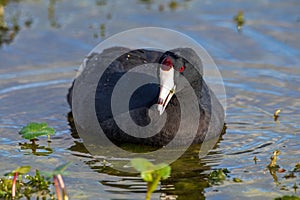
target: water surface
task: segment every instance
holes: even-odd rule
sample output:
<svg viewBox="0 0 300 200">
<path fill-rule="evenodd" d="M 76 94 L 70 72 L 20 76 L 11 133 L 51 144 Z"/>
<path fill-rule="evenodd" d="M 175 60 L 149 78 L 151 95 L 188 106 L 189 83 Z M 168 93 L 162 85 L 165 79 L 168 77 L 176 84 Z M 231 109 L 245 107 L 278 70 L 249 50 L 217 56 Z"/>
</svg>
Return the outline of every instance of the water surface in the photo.
<svg viewBox="0 0 300 200">
<path fill-rule="evenodd" d="M 298 178 L 288 179 L 282 178 L 286 173 L 278 173 L 273 177 L 266 168 L 273 151 L 277 149 L 281 150 L 278 163 L 283 169 L 292 170 L 295 164 L 300 161 L 300 127 L 299 123 L 300 115 L 300 12 L 300 4 L 297 0 L 279 1 L 219 1 L 214 3 L 209 1 L 178 1 L 177 6 L 169 6 L 169 1 L 84 1 L 27 0 L 23 1 L 8 1 L 4 8 L 4 22 L 8 27 L 18 26 L 17 30 L 11 30 L 12 35 L 5 35 L 6 40 L 1 40 L 0 57 L 0 170 L 4 173 L 21 165 L 30 165 L 34 168 L 43 168 L 51 170 L 67 160 L 74 161 L 69 170 L 69 175 L 65 177 L 71 199 L 144 199 L 146 186 L 137 175 L 121 173 L 103 165 L 101 161 L 94 160 L 83 147 L 82 142 L 71 130 L 68 119 L 69 108 L 65 97 L 78 67 L 86 54 L 101 41 L 111 35 L 130 28 L 149 26 L 160 26 L 180 31 L 192 37 L 208 51 L 218 66 L 224 79 L 227 95 L 226 133 L 207 157 L 199 160 L 196 153 L 192 150 L 188 152 L 179 160 L 172 165 L 173 172 L 170 178 L 163 182 L 153 198 L 158 199 L 271 199 L 278 196 L 296 194 L 293 188 L 294 182 L 300 187 L 300 174 L 295 174 Z M 52 138 L 51 146 L 53 153 L 47 156 L 36 156 L 27 151 L 21 150 L 18 144 L 25 141 L 18 134 L 19 129 L 31 121 L 46 122 L 57 130 L 57 134 Z M 228 168 L 230 177 L 220 185 L 209 186 L 208 175 L 212 169 Z M 239 10 L 244 10 L 246 23 L 241 32 L 238 32 L 232 20 Z M 278 107 L 282 110 L 278 121 L 274 122 L 273 113 Z M 235 183 L 231 180 L 235 177 L 242 179 L 243 183 Z M 40 145 L 48 146 L 45 141 L 41 140 Z M 255 155 L 258 159 L 256 165 L 253 160 Z"/>
</svg>

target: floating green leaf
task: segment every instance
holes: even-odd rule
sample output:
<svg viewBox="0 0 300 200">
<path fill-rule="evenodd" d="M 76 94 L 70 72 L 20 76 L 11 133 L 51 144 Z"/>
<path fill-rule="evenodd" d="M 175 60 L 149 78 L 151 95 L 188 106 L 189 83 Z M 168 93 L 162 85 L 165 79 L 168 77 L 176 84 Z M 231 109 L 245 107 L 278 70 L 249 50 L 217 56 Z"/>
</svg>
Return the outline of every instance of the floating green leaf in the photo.
<svg viewBox="0 0 300 200">
<path fill-rule="evenodd" d="M 72 162 L 70 161 L 66 163 L 59 166 L 54 169 L 54 174 L 56 175 L 61 174 L 65 173 L 64 172 Z"/>
<path fill-rule="evenodd" d="M 169 177 L 171 172 L 171 167 L 164 163 L 163 163 L 156 165 L 153 164 L 146 159 L 142 158 L 136 158 L 131 160 L 131 164 L 137 171 L 141 172 L 141 176 L 144 181 L 147 182 L 147 189 L 146 200 L 150 200 L 152 192 L 155 191 L 156 188 L 158 184 L 161 179 L 165 179 Z"/>
<path fill-rule="evenodd" d="M 42 174 L 48 177 L 51 177 L 56 176 L 60 174 L 63 175 L 65 170 L 66 170 L 68 166 L 73 162 L 70 161 L 57 167 L 51 172 L 41 172 Z"/>
<path fill-rule="evenodd" d="M 47 123 L 37 123 L 33 122 L 28 124 L 20 130 L 20 134 L 21 134 L 23 138 L 30 140 L 36 139 L 37 137 L 45 135 L 53 135 L 55 134 L 55 130 L 52 128 L 50 126 L 49 128 Z"/>
<path fill-rule="evenodd" d="M 14 173 L 24 174 L 29 172 L 31 168 L 31 166 L 21 166 L 12 171 Z"/>
<path fill-rule="evenodd" d="M 143 171 L 145 172 L 141 172 L 141 178 L 146 182 L 152 182 L 153 180 L 153 179 L 152 175 L 153 171 Z"/>
<path fill-rule="evenodd" d="M 155 169 L 156 173 L 160 175 L 163 180 L 169 177 L 171 172 L 171 167 L 166 164 L 162 163 L 157 165 L 156 164 Z"/>
<path fill-rule="evenodd" d="M 141 172 L 150 170 L 154 170 L 154 165 L 146 159 L 142 158 L 135 158 L 131 160 L 131 164 L 133 168 L 134 167 L 137 171 Z"/>
<path fill-rule="evenodd" d="M 29 172 L 31 167 L 29 166 L 21 166 L 12 171 L 4 175 L 7 176 L 14 176 L 15 173 L 17 173 L 21 175 L 21 174 L 25 174 Z"/>
</svg>

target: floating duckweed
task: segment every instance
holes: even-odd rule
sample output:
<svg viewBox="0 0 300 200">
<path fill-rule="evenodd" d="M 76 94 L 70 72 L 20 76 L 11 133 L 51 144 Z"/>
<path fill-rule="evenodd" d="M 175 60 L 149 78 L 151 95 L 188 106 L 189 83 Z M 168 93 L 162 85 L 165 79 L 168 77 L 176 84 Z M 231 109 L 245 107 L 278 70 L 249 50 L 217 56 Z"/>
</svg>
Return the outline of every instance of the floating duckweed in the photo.
<svg viewBox="0 0 300 200">
<path fill-rule="evenodd" d="M 241 179 L 237 178 L 233 178 L 233 181 L 238 183 L 243 182 Z"/>
</svg>

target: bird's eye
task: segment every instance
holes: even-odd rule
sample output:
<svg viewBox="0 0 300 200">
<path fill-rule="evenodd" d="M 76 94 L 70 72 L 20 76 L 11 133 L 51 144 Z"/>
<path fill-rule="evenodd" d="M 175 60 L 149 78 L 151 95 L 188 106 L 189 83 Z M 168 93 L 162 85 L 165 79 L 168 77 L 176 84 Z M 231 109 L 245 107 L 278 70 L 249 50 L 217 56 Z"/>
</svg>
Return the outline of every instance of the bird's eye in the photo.
<svg viewBox="0 0 300 200">
<path fill-rule="evenodd" d="M 165 71 L 169 71 L 172 67 L 173 69 L 173 64 L 171 59 L 168 57 L 167 57 L 163 60 L 162 64 L 161 69 Z"/>
<path fill-rule="evenodd" d="M 180 67 L 179 72 L 181 73 L 185 70 L 185 66 L 184 65 Z"/>
</svg>

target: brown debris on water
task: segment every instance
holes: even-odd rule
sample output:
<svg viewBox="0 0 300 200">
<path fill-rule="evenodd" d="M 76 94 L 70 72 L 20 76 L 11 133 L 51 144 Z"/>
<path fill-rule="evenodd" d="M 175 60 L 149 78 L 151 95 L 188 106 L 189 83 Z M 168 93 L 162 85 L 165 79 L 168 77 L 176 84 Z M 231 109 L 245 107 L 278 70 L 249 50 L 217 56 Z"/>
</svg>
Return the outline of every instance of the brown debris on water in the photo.
<svg viewBox="0 0 300 200">
<path fill-rule="evenodd" d="M 273 119 L 274 117 L 274 121 L 277 121 L 278 117 L 279 119 L 279 114 L 281 111 L 282 110 L 278 109 L 274 112 Z"/>
<path fill-rule="evenodd" d="M 279 168 L 279 165 L 277 165 L 277 158 L 280 153 L 280 151 L 279 150 L 275 150 L 273 153 L 273 157 L 272 155 L 270 159 L 271 159 L 271 160 L 268 166 L 268 168 Z"/>
</svg>

